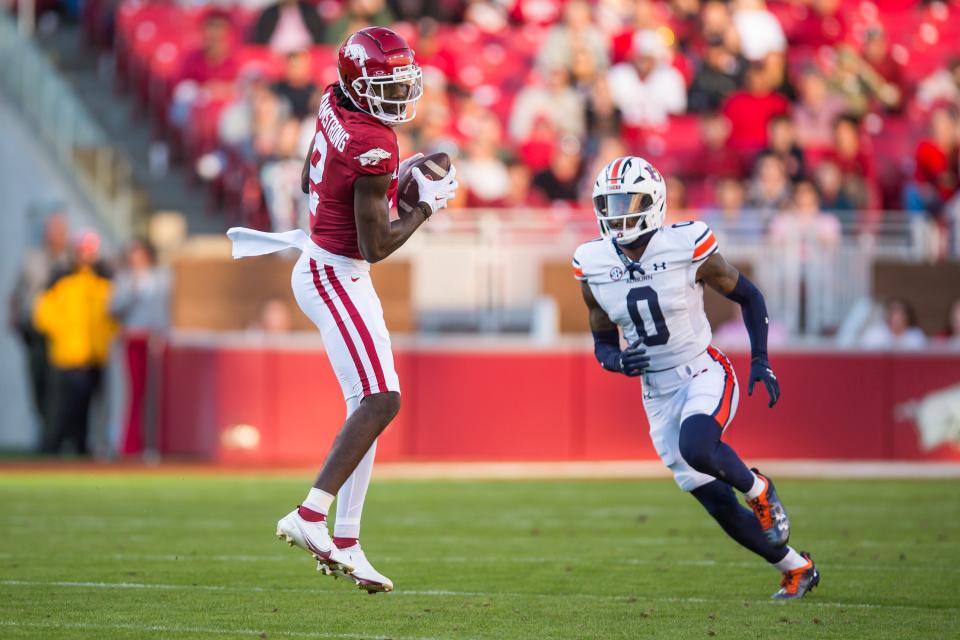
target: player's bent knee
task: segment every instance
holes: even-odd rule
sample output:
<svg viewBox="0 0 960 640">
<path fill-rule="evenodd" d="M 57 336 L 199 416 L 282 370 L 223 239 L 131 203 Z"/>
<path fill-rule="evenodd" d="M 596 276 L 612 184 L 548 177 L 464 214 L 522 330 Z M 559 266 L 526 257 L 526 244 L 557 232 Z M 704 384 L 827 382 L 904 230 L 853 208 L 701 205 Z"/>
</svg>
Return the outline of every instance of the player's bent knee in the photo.
<svg viewBox="0 0 960 640">
<path fill-rule="evenodd" d="M 361 406 L 366 406 L 368 410 L 373 411 L 384 424 L 389 423 L 398 414 L 401 405 L 400 394 L 394 391 L 390 391 L 369 395 L 364 398 Z"/>
<path fill-rule="evenodd" d="M 715 468 L 714 454 L 722 430 L 717 422 L 710 416 L 699 414 L 687 418 L 682 424 L 679 436 L 678 448 L 682 457 L 691 467 L 700 472 L 715 475 Z"/>
</svg>

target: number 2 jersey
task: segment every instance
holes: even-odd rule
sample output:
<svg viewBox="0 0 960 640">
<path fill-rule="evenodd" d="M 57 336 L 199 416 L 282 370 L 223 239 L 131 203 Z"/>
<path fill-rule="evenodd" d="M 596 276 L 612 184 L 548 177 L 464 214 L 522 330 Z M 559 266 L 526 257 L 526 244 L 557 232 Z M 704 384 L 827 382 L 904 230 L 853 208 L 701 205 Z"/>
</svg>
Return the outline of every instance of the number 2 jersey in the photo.
<svg viewBox="0 0 960 640">
<path fill-rule="evenodd" d="M 678 223 L 655 231 L 641 258 L 630 271 L 611 240 L 598 239 L 580 245 L 575 252 L 573 262 L 575 278 L 589 285 L 596 300 L 612 321 L 620 327 L 629 345 L 641 337 L 651 359 L 649 370 L 659 371 L 679 366 L 704 352 L 710 344 L 712 333 L 703 305 L 703 284 L 696 281 L 697 270 L 706 259 L 718 251 L 718 242 L 706 224 L 696 221 Z"/>
<path fill-rule="evenodd" d="M 317 117 L 313 151 L 310 159 L 309 182 L 309 195 L 311 238 L 318 246 L 332 253 L 356 259 L 362 259 L 358 244 L 354 205 L 354 181 L 362 175 L 393 175 L 386 196 L 392 204 L 396 195 L 399 162 L 397 139 L 394 130 L 373 116 L 338 105 L 333 84 L 324 91 Z"/>
</svg>

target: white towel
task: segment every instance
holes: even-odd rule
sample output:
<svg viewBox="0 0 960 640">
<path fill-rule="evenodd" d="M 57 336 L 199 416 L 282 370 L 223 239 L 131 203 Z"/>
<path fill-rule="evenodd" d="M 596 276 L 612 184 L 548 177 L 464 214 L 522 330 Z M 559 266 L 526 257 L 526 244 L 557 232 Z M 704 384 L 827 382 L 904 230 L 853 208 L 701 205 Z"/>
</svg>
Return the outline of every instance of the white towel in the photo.
<svg viewBox="0 0 960 640">
<path fill-rule="evenodd" d="M 264 232 L 242 227 L 232 227 L 227 232 L 227 236 L 232 240 L 232 255 L 234 259 L 269 254 L 288 249 L 296 249 L 303 251 L 310 240 L 309 236 L 301 229 L 278 233 Z"/>
</svg>

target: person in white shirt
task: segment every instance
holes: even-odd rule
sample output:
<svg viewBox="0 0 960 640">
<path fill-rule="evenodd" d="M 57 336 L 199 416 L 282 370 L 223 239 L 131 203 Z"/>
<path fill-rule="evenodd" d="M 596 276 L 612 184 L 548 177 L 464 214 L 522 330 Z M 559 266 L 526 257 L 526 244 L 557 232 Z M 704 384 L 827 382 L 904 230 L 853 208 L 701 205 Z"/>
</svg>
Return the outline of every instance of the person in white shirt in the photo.
<svg viewBox="0 0 960 640">
<path fill-rule="evenodd" d="M 622 114 L 625 125 L 642 128 L 663 125 L 669 115 L 685 113 L 687 105 L 687 94 L 685 82 L 681 73 L 670 64 L 670 51 L 656 31 L 644 30 L 634 34 L 631 60 L 616 65 L 609 71 L 608 78 L 613 99 Z"/>
<path fill-rule="evenodd" d="M 765 0 L 738 0 L 735 4 L 733 19 L 734 25 L 740 40 L 741 52 L 748 61 L 762 61 L 771 53 L 782 53 L 786 51 L 787 41 L 783 30 L 777 18 L 767 9 Z"/>
<path fill-rule="evenodd" d="M 892 298 L 885 304 L 883 321 L 874 323 L 866 328 L 860 339 L 860 346 L 870 349 L 886 350 L 905 349 L 916 349 L 924 347 L 927 342 L 927 337 L 917 325 L 915 313 L 912 307 L 906 300 L 899 298 Z"/>
</svg>

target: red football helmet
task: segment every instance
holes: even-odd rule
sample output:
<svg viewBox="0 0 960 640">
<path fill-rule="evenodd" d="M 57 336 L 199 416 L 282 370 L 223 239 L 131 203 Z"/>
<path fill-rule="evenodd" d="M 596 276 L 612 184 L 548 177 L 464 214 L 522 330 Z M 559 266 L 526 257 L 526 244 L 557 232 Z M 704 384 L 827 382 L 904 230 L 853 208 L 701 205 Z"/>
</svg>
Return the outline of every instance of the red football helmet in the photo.
<svg viewBox="0 0 960 640">
<path fill-rule="evenodd" d="M 338 59 L 338 70 L 340 86 L 356 107 L 388 124 L 407 122 L 416 116 L 416 105 L 423 93 L 421 68 L 414 61 L 414 53 L 404 38 L 388 28 L 380 27 L 370 27 L 358 31 L 348 37 L 339 50 Z"/>
</svg>

